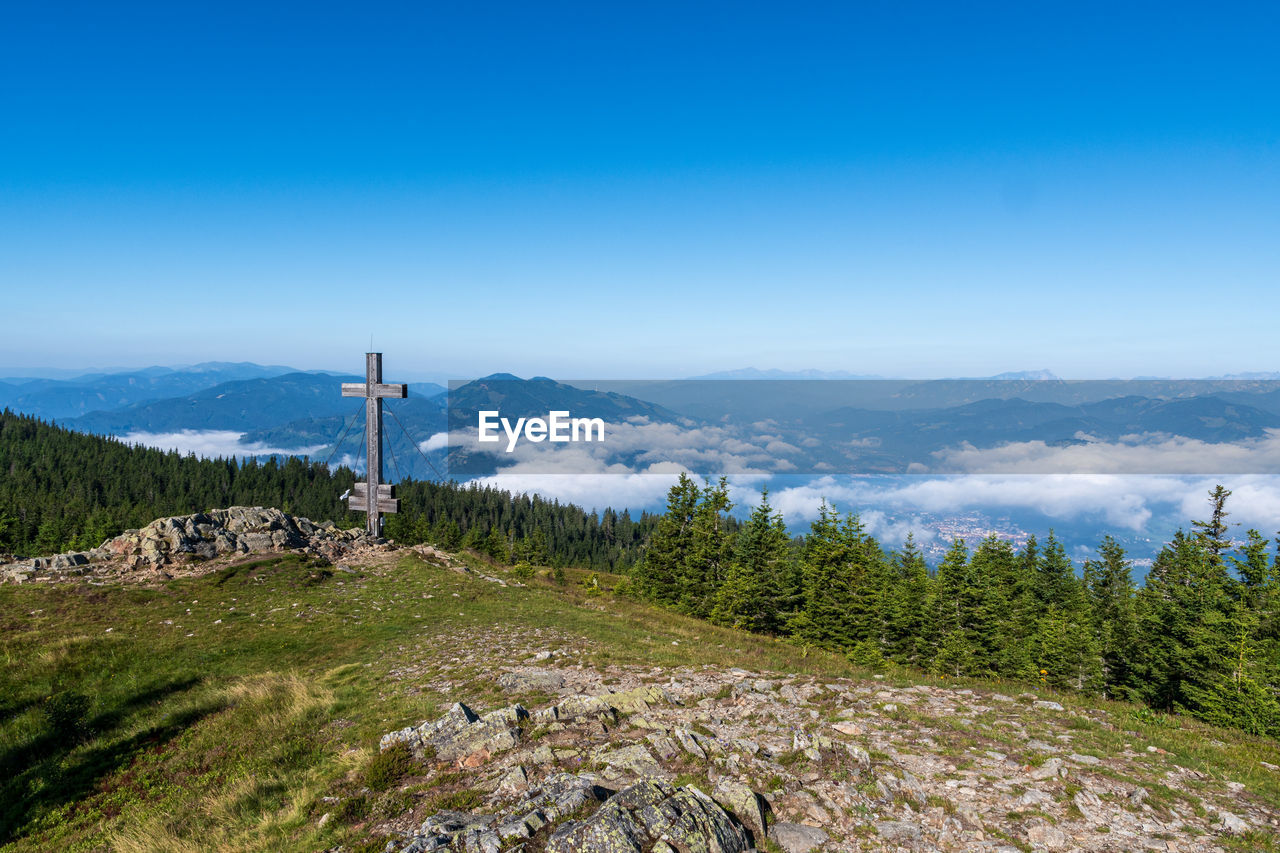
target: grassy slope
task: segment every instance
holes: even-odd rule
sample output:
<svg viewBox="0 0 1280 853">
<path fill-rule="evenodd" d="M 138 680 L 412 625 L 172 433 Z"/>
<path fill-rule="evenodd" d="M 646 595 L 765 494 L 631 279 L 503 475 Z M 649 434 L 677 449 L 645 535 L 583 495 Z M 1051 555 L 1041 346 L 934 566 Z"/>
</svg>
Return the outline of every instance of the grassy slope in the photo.
<svg viewBox="0 0 1280 853">
<path fill-rule="evenodd" d="M 757 670 L 858 677 L 859 673 L 839 657 L 719 628 L 605 594 L 591 595 L 575 582 L 562 589 L 541 578 L 526 588 L 503 588 L 405 556 L 394 566 L 345 572 L 317 567 L 291 556 L 158 587 L 0 586 L 0 834 L 0 850 L 316 850 L 359 837 L 357 814 L 317 828 L 317 816 L 334 808 L 320 798 L 349 791 L 364 780 L 380 734 L 435 715 L 447 704 L 462 699 L 482 711 L 507 702 L 484 672 L 452 662 L 457 637 L 539 632 L 582 639 L 584 664 L 603 665 L 748 667 Z M 1135 732 L 1184 766 L 1243 782 L 1256 794 L 1280 803 L 1280 775 L 1259 767 L 1259 760 L 1280 763 L 1277 744 L 1143 712 L 1135 707 L 1066 696 L 1063 703 L 1106 707 L 1119 732 L 1101 728 L 1077 732 L 1076 748 L 1108 753 Z M 455 688 L 446 696 L 394 674 L 407 668 L 445 673 Z M 59 730 L 50 720 L 50 695 L 71 709 Z M 89 697 L 88 709 L 76 715 L 74 692 Z M 905 683 L 929 680 L 913 674 L 889 677 Z"/>
</svg>

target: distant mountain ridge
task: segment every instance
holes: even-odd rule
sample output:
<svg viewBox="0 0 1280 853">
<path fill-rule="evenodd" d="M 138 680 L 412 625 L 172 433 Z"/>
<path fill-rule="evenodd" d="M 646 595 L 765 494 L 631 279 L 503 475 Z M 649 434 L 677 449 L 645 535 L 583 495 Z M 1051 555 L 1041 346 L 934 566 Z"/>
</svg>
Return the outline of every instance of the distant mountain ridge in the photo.
<svg viewBox="0 0 1280 853">
<path fill-rule="evenodd" d="M 829 371 L 814 369 L 789 370 L 748 368 L 715 372 L 689 378 L 693 379 L 742 380 L 786 380 L 809 379 L 815 380 L 850 379 L 883 379 L 883 376 L 871 374 L 859 374 L 843 370 Z"/>
<path fill-rule="evenodd" d="M 129 372 L 88 374 L 71 379 L 25 379 L 19 383 L 0 384 L 0 406 L 44 418 L 59 420 L 78 417 L 97 411 L 108 411 L 154 400 L 184 396 L 230 381 L 272 377 L 300 371 L 284 366 L 264 366 L 251 363 L 208 362 L 184 368 L 151 367 Z"/>
<path fill-rule="evenodd" d="M 441 433 L 474 428 L 479 410 L 495 410 L 512 419 L 542 416 L 560 410 L 617 424 L 633 421 L 672 425 L 680 432 L 715 426 L 698 440 L 718 435 L 725 446 L 701 448 L 714 461 L 737 440 L 743 440 L 741 464 L 797 466 L 796 470 L 896 472 L 914 460 L 967 443 L 984 450 L 1004 443 L 1042 441 L 1052 445 L 1118 440 L 1127 435 L 1178 436 L 1208 442 L 1255 440 L 1280 427 L 1280 383 L 1273 380 L 1060 380 L 1047 370 L 1012 372 L 991 379 L 830 381 L 751 379 L 785 372 L 750 369 L 728 372 L 742 381 L 716 379 L 571 383 L 499 372 L 446 390 L 432 383 L 410 383 L 410 399 L 389 401 L 385 428 L 401 463 L 423 477 L 431 472 L 417 451 Z M 361 382 L 360 375 L 295 371 L 277 374 L 280 367 L 212 362 L 181 370 L 158 367 L 127 373 L 0 386 L 0 403 L 89 433 L 162 436 L 178 445 L 177 433 L 235 432 L 245 453 L 345 453 L 348 448 L 332 446 L 344 430 L 360 435 L 363 402 L 340 396 L 342 381 Z M 219 448 L 236 447 L 236 436 L 219 436 Z M 443 440 L 436 437 L 428 453 L 443 449 Z M 467 473 L 493 473 L 468 465 Z M 805 376 L 833 375 L 804 370 Z"/>
<path fill-rule="evenodd" d="M 67 422 L 67 426 L 80 431 L 101 434 L 154 433 L 181 430 L 234 430 L 242 432 L 305 419 L 348 414 L 358 409 L 359 402 L 341 396 L 342 382 L 362 382 L 364 377 L 306 373 L 291 373 L 286 375 L 225 382 L 185 396 L 142 402 L 109 411 L 94 412 Z M 444 389 L 429 383 L 414 384 L 418 392 L 433 396 Z"/>
<path fill-rule="evenodd" d="M 448 400 L 451 429 L 475 425 L 477 413 L 483 409 L 498 409 L 505 417 L 529 417 L 544 416 L 553 410 L 566 410 L 579 417 L 599 417 L 607 420 L 620 421 L 635 417 L 643 417 L 655 422 L 676 422 L 685 417 L 675 411 L 648 401 L 613 391 L 580 388 L 540 376 L 525 380 L 508 373 L 496 373 L 451 389 Z"/>
</svg>

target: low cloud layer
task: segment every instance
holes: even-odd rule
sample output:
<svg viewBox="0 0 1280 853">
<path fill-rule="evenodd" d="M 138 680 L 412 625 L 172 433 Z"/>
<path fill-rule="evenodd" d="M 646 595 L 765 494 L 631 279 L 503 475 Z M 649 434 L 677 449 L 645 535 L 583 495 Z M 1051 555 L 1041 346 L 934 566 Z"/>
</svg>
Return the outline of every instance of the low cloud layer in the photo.
<svg viewBox="0 0 1280 853">
<path fill-rule="evenodd" d="M 572 503 L 591 511 L 612 507 L 616 509 L 630 508 L 637 516 L 642 508 L 654 508 L 665 503 L 667 492 L 678 480 L 680 471 L 656 468 L 645 473 L 631 473 L 559 474 L 506 472 L 494 476 L 481 478 L 473 482 L 518 494 L 535 494 L 564 503 Z"/>
<path fill-rule="evenodd" d="M 1089 441 L 1067 446 L 1051 445 L 1041 441 L 1018 442 L 987 449 L 965 446 L 933 453 L 933 461 L 917 466 L 918 473 L 1053 474 L 1249 474 L 1261 472 L 1280 472 L 1280 430 L 1268 429 L 1264 436 L 1232 442 L 1210 442 L 1179 436 L 1156 434 L 1129 435 L 1116 442 Z"/>
<path fill-rule="evenodd" d="M 653 423 L 639 417 L 607 426 L 605 441 L 570 443 L 513 441 L 511 451 L 506 435 L 498 443 L 477 443 L 475 429 L 456 430 L 451 436 L 435 435 L 424 444 L 424 449 L 440 449 L 447 444 L 494 460 L 496 465 L 519 463 L 527 472 L 592 473 L 597 463 L 624 464 L 635 473 L 657 463 L 674 463 L 695 471 L 731 475 L 748 472 L 865 474 L 903 468 L 908 474 L 1062 474 L 1081 475 L 1164 474 L 1182 476 L 1271 473 L 1280 474 L 1280 429 L 1268 429 L 1262 436 L 1218 442 L 1161 433 L 1131 434 L 1109 442 L 1078 432 L 1071 443 L 1032 441 L 1011 442 L 992 447 L 979 447 L 966 443 L 933 451 L 900 449 L 876 453 L 883 443 L 876 437 L 848 440 L 838 453 L 801 429 L 786 437 L 761 425 Z"/>
<path fill-rule="evenodd" d="M 1280 475 L 1228 475 L 1212 477 L 1182 477 L 1143 475 L 1052 475 L 965 475 L 942 477 L 896 477 L 869 481 L 861 478 L 829 477 L 772 492 L 770 500 L 792 523 L 816 519 L 823 498 L 845 511 L 891 510 L 896 517 L 918 511 L 943 516 L 977 509 L 999 512 L 1029 510 L 1051 518 L 1070 520 L 1095 519 L 1109 527 L 1141 533 L 1154 517 L 1175 517 L 1185 522 L 1203 517 L 1207 511 L 1207 492 L 1220 482 L 1235 492 L 1228 504 L 1232 522 L 1244 529 L 1255 528 L 1271 537 L 1280 527 Z"/>
<path fill-rule="evenodd" d="M 275 448 L 259 443 L 242 444 L 240 440 L 244 433 L 224 430 L 182 430 L 168 433 L 133 432 L 120 437 L 125 443 L 165 450 L 175 450 L 183 454 L 191 453 L 203 458 L 221 458 L 281 455 L 307 456 L 322 450 L 324 445 L 291 449 Z"/>
</svg>

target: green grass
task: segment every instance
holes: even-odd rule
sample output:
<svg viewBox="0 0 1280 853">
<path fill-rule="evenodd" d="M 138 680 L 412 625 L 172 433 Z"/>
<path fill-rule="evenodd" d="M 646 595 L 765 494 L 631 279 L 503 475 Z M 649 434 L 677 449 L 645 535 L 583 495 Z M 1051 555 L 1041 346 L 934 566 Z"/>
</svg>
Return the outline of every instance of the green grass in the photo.
<svg viewBox="0 0 1280 853">
<path fill-rule="evenodd" d="M 406 557 L 393 569 L 346 573 L 289 555 L 247 563 L 200 578 L 177 580 L 157 588 L 76 585 L 0 585 L 0 765 L 15 769 L 0 781 L 0 850 L 186 849 L 309 850 L 344 841 L 343 826 L 316 830 L 317 800 L 361 773 L 372 773 L 380 788 L 392 782 L 371 760 L 381 733 L 437 715 L 442 705 L 458 698 L 485 708 L 510 701 L 484 673 L 447 670 L 447 653 L 432 638 L 483 633 L 496 625 L 512 631 L 548 630 L 584 640 L 587 664 L 723 665 L 737 661 L 827 675 L 851 673 L 837 656 L 808 655 L 779 642 L 742 635 L 666 614 L 658 621 L 643 604 L 586 591 L 571 570 L 566 587 L 536 578 L 527 588 L 502 588 Z M 389 677 L 391 670 L 422 658 L 434 654 L 464 695 L 406 692 Z"/>
<path fill-rule="evenodd" d="M 176 580 L 155 588 L 77 585 L 0 585 L 0 767 L 0 851 L 311 851 L 343 844 L 355 851 L 368 840 L 362 823 L 406 804 L 473 806 L 480 800 L 461 777 L 419 765 L 400 752 L 378 756 L 378 737 L 389 731 L 436 716 L 453 700 L 484 710 L 521 699 L 534 708 L 548 696 L 503 694 L 491 673 L 507 659 L 489 661 L 487 667 L 457 659 L 466 643 L 482 651 L 500 635 L 567 648 L 569 661 L 593 665 L 746 667 L 827 677 L 870 677 L 839 656 L 709 625 L 610 594 L 619 578 L 600 574 L 601 593 L 580 584 L 590 573 L 570 571 L 564 585 L 539 572 L 521 588 L 504 588 L 405 556 L 394 567 L 346 572 L 291 555 L 248 562 L 201 578 Z M 1276 743 L 1182 721 L 1171 727 L 1132 706 L 1055 696 L 1068 707 L 1103 707 L 1111 726 L 1076 726 L 1074 749 L 1116 751 L 1120 741 L 1162 747 L 1179 764 L 1244 783 L 1257 796 L 1280 802 L 1280 780 L 1257 765 L 1259 759 L 1280 764 Z M 885 683 L 912 683 L 908 675 L 894 672 Z M 960 686 L 920 676 L 914 681 Z M 489 574 L 507 571 L 482 564 Z"/>
</svg>

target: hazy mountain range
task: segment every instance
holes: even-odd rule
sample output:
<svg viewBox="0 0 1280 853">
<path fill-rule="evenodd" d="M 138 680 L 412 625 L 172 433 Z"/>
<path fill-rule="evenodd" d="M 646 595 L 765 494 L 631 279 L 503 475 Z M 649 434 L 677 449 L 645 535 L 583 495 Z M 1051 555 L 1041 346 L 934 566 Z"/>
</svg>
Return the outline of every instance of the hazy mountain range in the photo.
<svg viewBox="0 0 1280 853">
<path fill-rule="evenodd" d="M 799 374 L 824 380 L 783 378 L 796 374 L 749 369 L 689 380 L 557 382 L 543 376 L 526 379 L 499 373 L 447 389 L 432 383 L 409 383 L 409 399 L 388 401 L 389 423 L 419 446 L 446 430 L 455 433 L 473 426 L 479 409 L 496 409 L 513 419 L 562 410 L 641 430 L 660 424 L 677 430 L 704 430 L 706 441 L 754 443 L 766 458 L 744 458 L 743 465 L 759 470 L 894 473 L 961 445 L 985 450 L 1028 441 L 1054 446 L 1121 441 L 1133 436 L 1169 436 L 1214 444 L 1263 439 L 1280 428 L 1280 382 L 1268 379 L 1063 381 L 1044 370 L 1004 374 L 1001 378 L 942 380 L 849 379 L 808 370 Z M 363 417 L 361 400 L 341 397 L 340 383 L 362 381 L 360 376 L 242 363 L 208 363 L 180 369 L 162 368 L 0 384 L 0 406 L 43 417 L 84 432 L 130 436 L 214 431 L 234 432 L 243 450 L 331 452 L 339 435 Z M 487 470 L 472 457 L 466 473 L 489 474 L 513 460 L 500 456 Z M 631 460 L 644 456 L 645 447 L 635 444 L 618 452 Z M 716 473 L 717 456 L 707 454 L 708 473 Z"/>
<path fill-rule="evenodd" d="M 596 480 L 591 493 L 583 484 L 604 472 L 687 469 L 704 474 L 747 473 L 776 492 L 779 507 L 790 511 L 825 495 L 846 505 L 896 505 L 877 522 L 885 538 L 931 526 L 926 548 L 940 548 L 951 535 L 979 536 L 994 529 L 1014 538 L 1052 526 L 1078 543 L 1094 544 L 1102 532 L 1118 532 L 1146 547 L 1188 519 L 1175 487 L 1056 486 L 1026 490 L 1011 480 L 995 491 L 958 492 L 947 502 L 912 479 L 905 485 L 862 479 L 830 481 L 833 475 L 893 475 L 916 470 L 967 474 L 1075 471 L 1082 459 L 1102 473 L 1123 472 L 1128 453 L 1157 473 L 1167 458 L 1172 473 L 1210 475 L 1221 462 L 1237 473 L 1264 473 L 1239 449 L 1261 447 L 1280 459 L 1280 381 L 1260 373 L 1233 379 L 1065 381 L 1045 371 L 1016 372 L 986 379 L 918 380 L 853 378 L 849 375 L 745 369 L 692 380 L 566 381 L 497 374 L 447 389 L 432 383 L 410 383 L 410 398 L 385 403 L 386 474 L 392 477 L 490 477 L 507 489 L 561 489 L 554 496 L 569 500 L 655 509 L 666 490 L 660 481 Z M 251 364 L 210 363 L 184 368 L 155 368 L 50 379 L 23 377 L 0 382 L 0 405 L 79 430 L 207 455 L 304 454 L 358 467 L 362 464 L 363 401 L 340 396 L 340 383 L 363 381 L 360 376 Z M 572 448 L 579 456 L 550 457 L 546 443 L 510 454 L 457 441 L 481 409 L 496 409 L 513 419 L 564 410 L 610 423 L 609 445 Z M 575 474 L 549 482 L 526 475 Z"/>
</svg>

